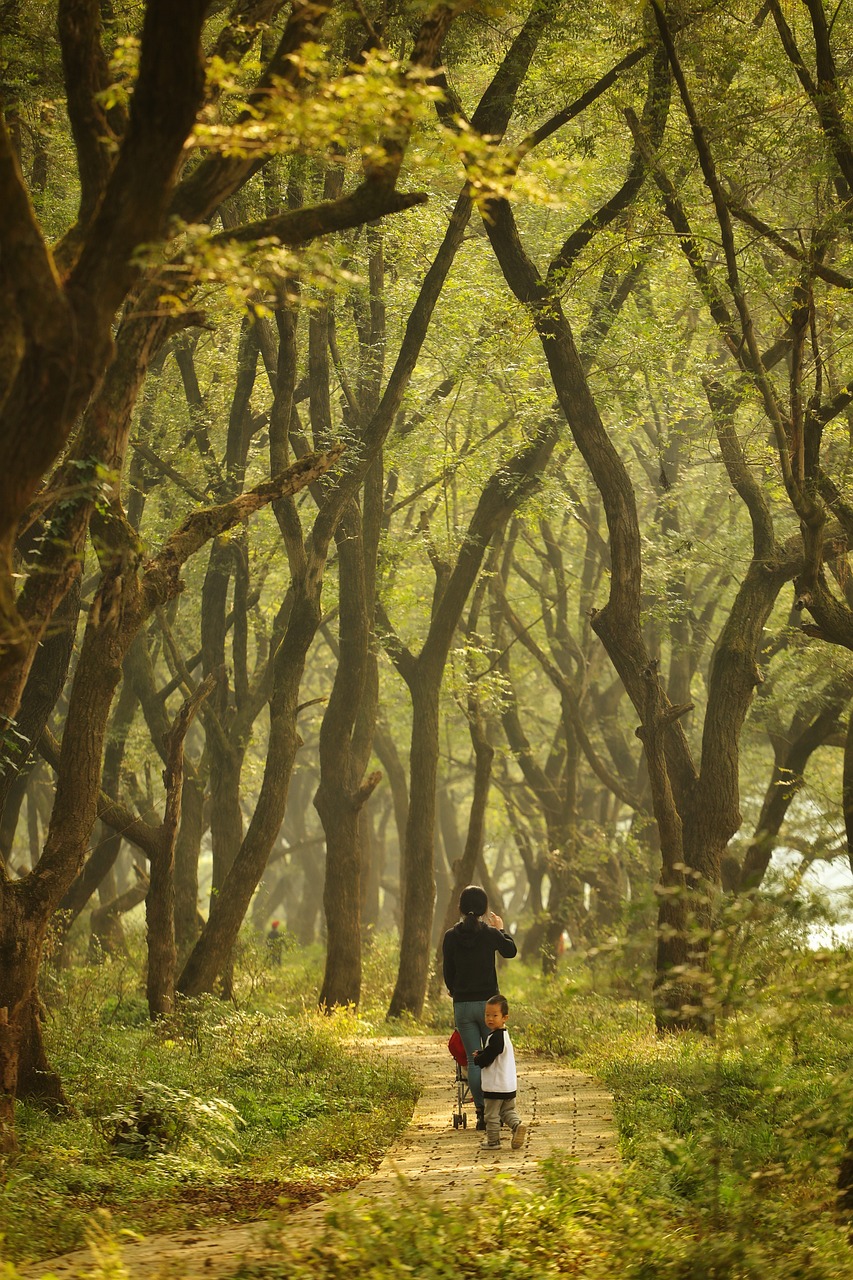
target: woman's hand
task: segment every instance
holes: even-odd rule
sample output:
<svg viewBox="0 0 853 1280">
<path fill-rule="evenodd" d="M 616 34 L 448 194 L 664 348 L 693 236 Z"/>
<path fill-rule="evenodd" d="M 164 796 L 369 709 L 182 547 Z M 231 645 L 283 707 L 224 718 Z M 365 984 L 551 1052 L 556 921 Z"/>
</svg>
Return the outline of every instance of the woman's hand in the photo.
<svg viewBox="0 0 853 1280">
<path fill-rule="evenodd" d="M 500 930 L 503 930 L 503 920 L 500 916 L 489 910 L 488 917 L 488 922 L 491 926 Z"/>
</svg>

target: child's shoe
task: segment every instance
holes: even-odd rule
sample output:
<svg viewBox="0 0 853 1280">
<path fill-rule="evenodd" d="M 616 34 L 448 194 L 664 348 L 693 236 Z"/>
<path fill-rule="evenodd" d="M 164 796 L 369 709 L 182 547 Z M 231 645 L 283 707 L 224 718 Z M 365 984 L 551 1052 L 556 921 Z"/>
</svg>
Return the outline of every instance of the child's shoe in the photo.
<svg viewBox="0 0 853 1280">
<path fill-rule="evenodd" d="M 527 1126 L 520 1122 L 513 1130 L 511 1142 L 511 1148 L 515 1150 L 521 1148 L 524 1143 L 527 1133 Z"/>
<path fill-rule="evenodd" d="M 493 1142 L 486 1139 L 480 1143 L 481 1149 L 488 1150 L 499 1150 L 501 1146 L 500 1140 Z"/>
</svg>

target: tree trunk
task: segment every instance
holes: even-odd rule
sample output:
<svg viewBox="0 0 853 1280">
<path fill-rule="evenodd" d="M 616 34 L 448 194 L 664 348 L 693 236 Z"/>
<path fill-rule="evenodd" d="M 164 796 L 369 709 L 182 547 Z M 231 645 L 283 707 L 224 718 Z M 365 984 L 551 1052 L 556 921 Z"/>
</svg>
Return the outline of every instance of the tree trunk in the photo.
<svg viewBox="0 0 853 1280">
<path fill-rule="evenodd" d="M 113 868 L 121 850 L 122 835 L 103 823 L 104 833 L 92 851 L 85 865 L 61 902 L 62 920 L 60 928 L 63 946 L 73 924 L 105 877 Z M 133 721 L 138 703 L 136 692 L 129 680 L 124 680 L 111 721 L 108 739 L 105 746 L 102 779 L 103 788 L 110 797 L 118 797 L 121 774 L 127 736 Z"/>
<path fill-rule="evenodd" d="M 297 860 L 302 872 L 302 888 L 300 900 L 288 917 L 288 926 L 294 934 L 300 946 L 307 947 L 315 943 L 318 935 L 318 922 L 323 910 L 323 896 L 325 880 L 325 857 L 321 841 L 314 848 L 308 843 L 297 853 Z"/>
<path fill-rule="evenodd" d="M 3 884 L 0 900 L 0 1151 L 8 1152 L 16 1149 L 14 1125 L 14 1098 L 28 1096 L 57 1104 L 65 1102 L 58 1079 L 45 1060 L 41 1030 L 41 1007 L 37 990 L 38 971 L 46 924 L 41 904 L 25 881 Z"/>
<path fill-rule="evenodd" d="M 377 723 L 374 739 L 375 750 L 389 784 L 392 800 L 394 823 L 396 834 L 396 847 L 399 885 L 401 895 L 403 891 L 404 872 L 402 852 L 405 844 L 405 833 L 408 821 L 409 798 L 407 777 L 404 763 L 398 752 L 396 743 L 381 718 Z"/>
<path fill-rule="evenodd" d="M 26 772 L 27 764 L 62 692 L 66 679 L 74 644 L 80 604 L 79 576 L 57 609 L 50 632 L 37 647 L 16 718 L 16 749 L 10 760 L 6 751 L 0 759 L 0 812 L 4 813 L 9 789 L 20 772 Z"/>
<path fill-rule="evenodd" d="M 204 825 L 205 783 L 196 773 L 185 776 L 182 802 L 181 821 L 176 844 L 174 880 L 175 890 L 175 938 L 179 961 L 183 962 L 197 941 L 203 926 L 198 904 L 198 864 Z"/>
<path fill-rule="evenodd" d="M 175 929 L 174 857 L 182 804 L 184 739 L 199 706 L 213 691 L 218 677 L 212 673 L 206 677 L 178 712 L 165 744 L 166 763 L 163 776 L 166 793 L 163 822 L 160 829 L 159 846 L 150 863 L 150 885 L 146 901 L 146 915 L 148 942 L 147 996 L 151 1019 L 169 1015 L 174 1011 L 176 958 Z"/>
<path fill-rule="evenodd" d="M 111 900 L 93 910 L 91 914 L 89 954 L 90 960 L 98 963 L 104 956 L 119 957 L 128 953 L 121 925 L 121 916 L 131 910 L 145 900 L 149 885 L 148 877 L 135 867 L 138 882 Z"/>
<path fill-rule="evenodd" d="M 69 1108 L 69 1103 L 58 1075 L 51 1066 L 45 1054 L 42 1031 L 43 1007 L 37 985 L 22 1019 L 22 1032 L 18 1076 L 18 1096 L 37 1102 L 53 1113 Z"/>
<path fill-rule="evenodd" d="M 5 789 L 5 799 L 0 816 L 0 861 L 7 869 L 11 869 L 11 856 L 21 810 L 27 791 L 29 780 L 29 770 L 25 767 L 11 776 L 8 785 Z"/>
<path fill-rule="evenodd" d="M 482 852 L 494 750 L 488 739 L 486 726 L 478 704 L 472 694 L 469 698 L 469 727 L 475 759 L 474 779 L 466 840 L 461 855 L 452 865 L 453 878 L 436 949 L 430 988 L 430 1001 L 438 1000 L 443 989 L 443 938 L 446 931 L 451 928 L 458 917 L 458 901 L 462 890 L 473 881 L 475 867 Z"/>
<path fill-rule="evenodd" d="M 197 767 L 183 754 L 184 780 L 180 824 L 175 851 L 175 942 L 180 956 L 185 958 L 198 938 L 203 924 L 198 905 L 198 862 L 205 821 L 205 781 L 200 771 L 204 764 Z M 153 665 L 145 635 L 139 635 L 131 646 L 124 664 L 125 684 L 139 700 L 152 741 L 165 766 L 167 762 L 166 749 L 170 727 L 164 699 L 158 693 Z M 159 851 L 159 840 L 155 833 L 152 843 L 152 851 Z"/>
<path fill-rule="evenodd" d="M 456 819 L 456 794 L 446 783 L 438 788 L 437 799 L 436 830 L 434 869 L 437 910 L 434 915 L 431 943 L 433 951 L 437 948 L 443 936 L 443 924 L 446 908 L 442 910 L 442 904 L 450 904 L 453 896 L 453 868 L 459 862 L 461 841 Z"/>
<path fill-rule="evenodd" d="M 413 712 L 410 753 L 410 794 L 404 853 L 406 870 L 403 898 L 399 970 L 388 1012 L 389 1019 L 398 1018 L 405 1012 L 419 1019 L 423 1009 L 428 976 L 435 889 L 433 871 L 433 839 L 435 808 L 435 788 L 439 747 L 439 717 L 438 706 L 442 671 L 420 670 L 407 681 L 411 695 Z"/>
<path fill-rule="evenodd" d="M 359 838 L 359 813 L 382 776 L 376 772 L 362 782 L 375 720 L 378 692 L 374 684 L 369 709 L 363 704 L 368 685 L 369 644 L 372 632 L 372 600 L 368 600 L 365 549 L 359 512 L 353 502 L 341 521 L 336 535 L 339 554 L 340 638 L 337 672 L 320 731 L 321 780 L 314 801 L 326 835 L 326 863 L 324 902 L 327 931 L 326 966 L 318 1003 L 326 1010 L 338 1005 L 358 1005 L 361 992 L 361 854 Z M 361 734 L 356 738 L 357 720 L 362 716 Z"/>
<path fill-rule="evenodd" d="M 380 890 L 382 870 L 381 845 L 376 839 L 374 815 L 371 807 L 362 807 L 359 816 L 359 843 L 361 851 L 361 901 L 360 905 L 362 937 L 366 939 L 378 926 L 380 911 Z"/>
</svg>

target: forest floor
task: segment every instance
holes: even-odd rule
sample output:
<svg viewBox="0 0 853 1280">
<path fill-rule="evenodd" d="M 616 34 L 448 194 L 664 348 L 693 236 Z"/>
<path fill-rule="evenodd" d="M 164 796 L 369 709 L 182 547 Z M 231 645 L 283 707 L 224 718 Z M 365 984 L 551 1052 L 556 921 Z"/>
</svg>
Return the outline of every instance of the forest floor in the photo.
<svg viewBox="0 0 853 1280">
<path fill-rule="evenodd" d="M 582 1169 L 606 1170 L 619 1164 L 610 1098 L 603 1086 L 584 1073 L 567 1069 L 555 1060 L 517 1053 L 519 1076 L 518 1111 L 529 1130 L 521 1150 L 511 1150 L 508 1131 L 498 1152 L 480 1150 L 481 1134 L 474 1129 L 474 1107 L 467 1106 L 468 1128 L 453 1128 L 457 1088 L 445 1036 L 387 1038 L 368 1042 L 373 1047 L 404 1062 L 421 1080 L 421 1092 L 410 1123 L 375 1171 L 352 1191 L 339 1193 L 281 1217 L 238 1226 L 174 1232 L 124 1244 L 122 1260 L 132 1280 L 191 1280 L 232 1275 L 242 1262 L 259 1262 L 275 1253 L 276 1237 L 299 1239 L 322 1228 L 327 1211 L 345 1195 L 370 1200 L 400 1197 L 401 1179 L 423 1194 L 440 1196 L 444 1201 L 461 1198 L 500 1171 L 517 1184 L 534 1189 L 541 1178 L 540 1163 L 554 1151 L 570 1155 Z M 73 1280 L 92 1272 L 93 1255 L 87 1248 L 25 1268 L 24 1276 L 55 1276 L 59 1280 Z"/>
</svg>

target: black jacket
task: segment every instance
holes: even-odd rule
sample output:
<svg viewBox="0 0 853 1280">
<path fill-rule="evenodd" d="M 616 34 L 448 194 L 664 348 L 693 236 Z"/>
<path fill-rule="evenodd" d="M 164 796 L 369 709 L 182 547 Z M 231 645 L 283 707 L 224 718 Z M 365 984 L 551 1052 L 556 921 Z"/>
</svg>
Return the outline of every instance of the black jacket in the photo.
<svg viewBox="0 0 853 1280">
<path fill-rule="evenodd" d="M 461 921 L 445 933 L 443 941 L 443 974 L 445 984 L 455 1002 L 487 1000 L 498 991 L 495 961 L 495 953 L 510 959 L 517 955 L 517 947 L 512 937 L 504 931 L 482 924 L 474 931 L 463 929 Z"/>
</svg>

